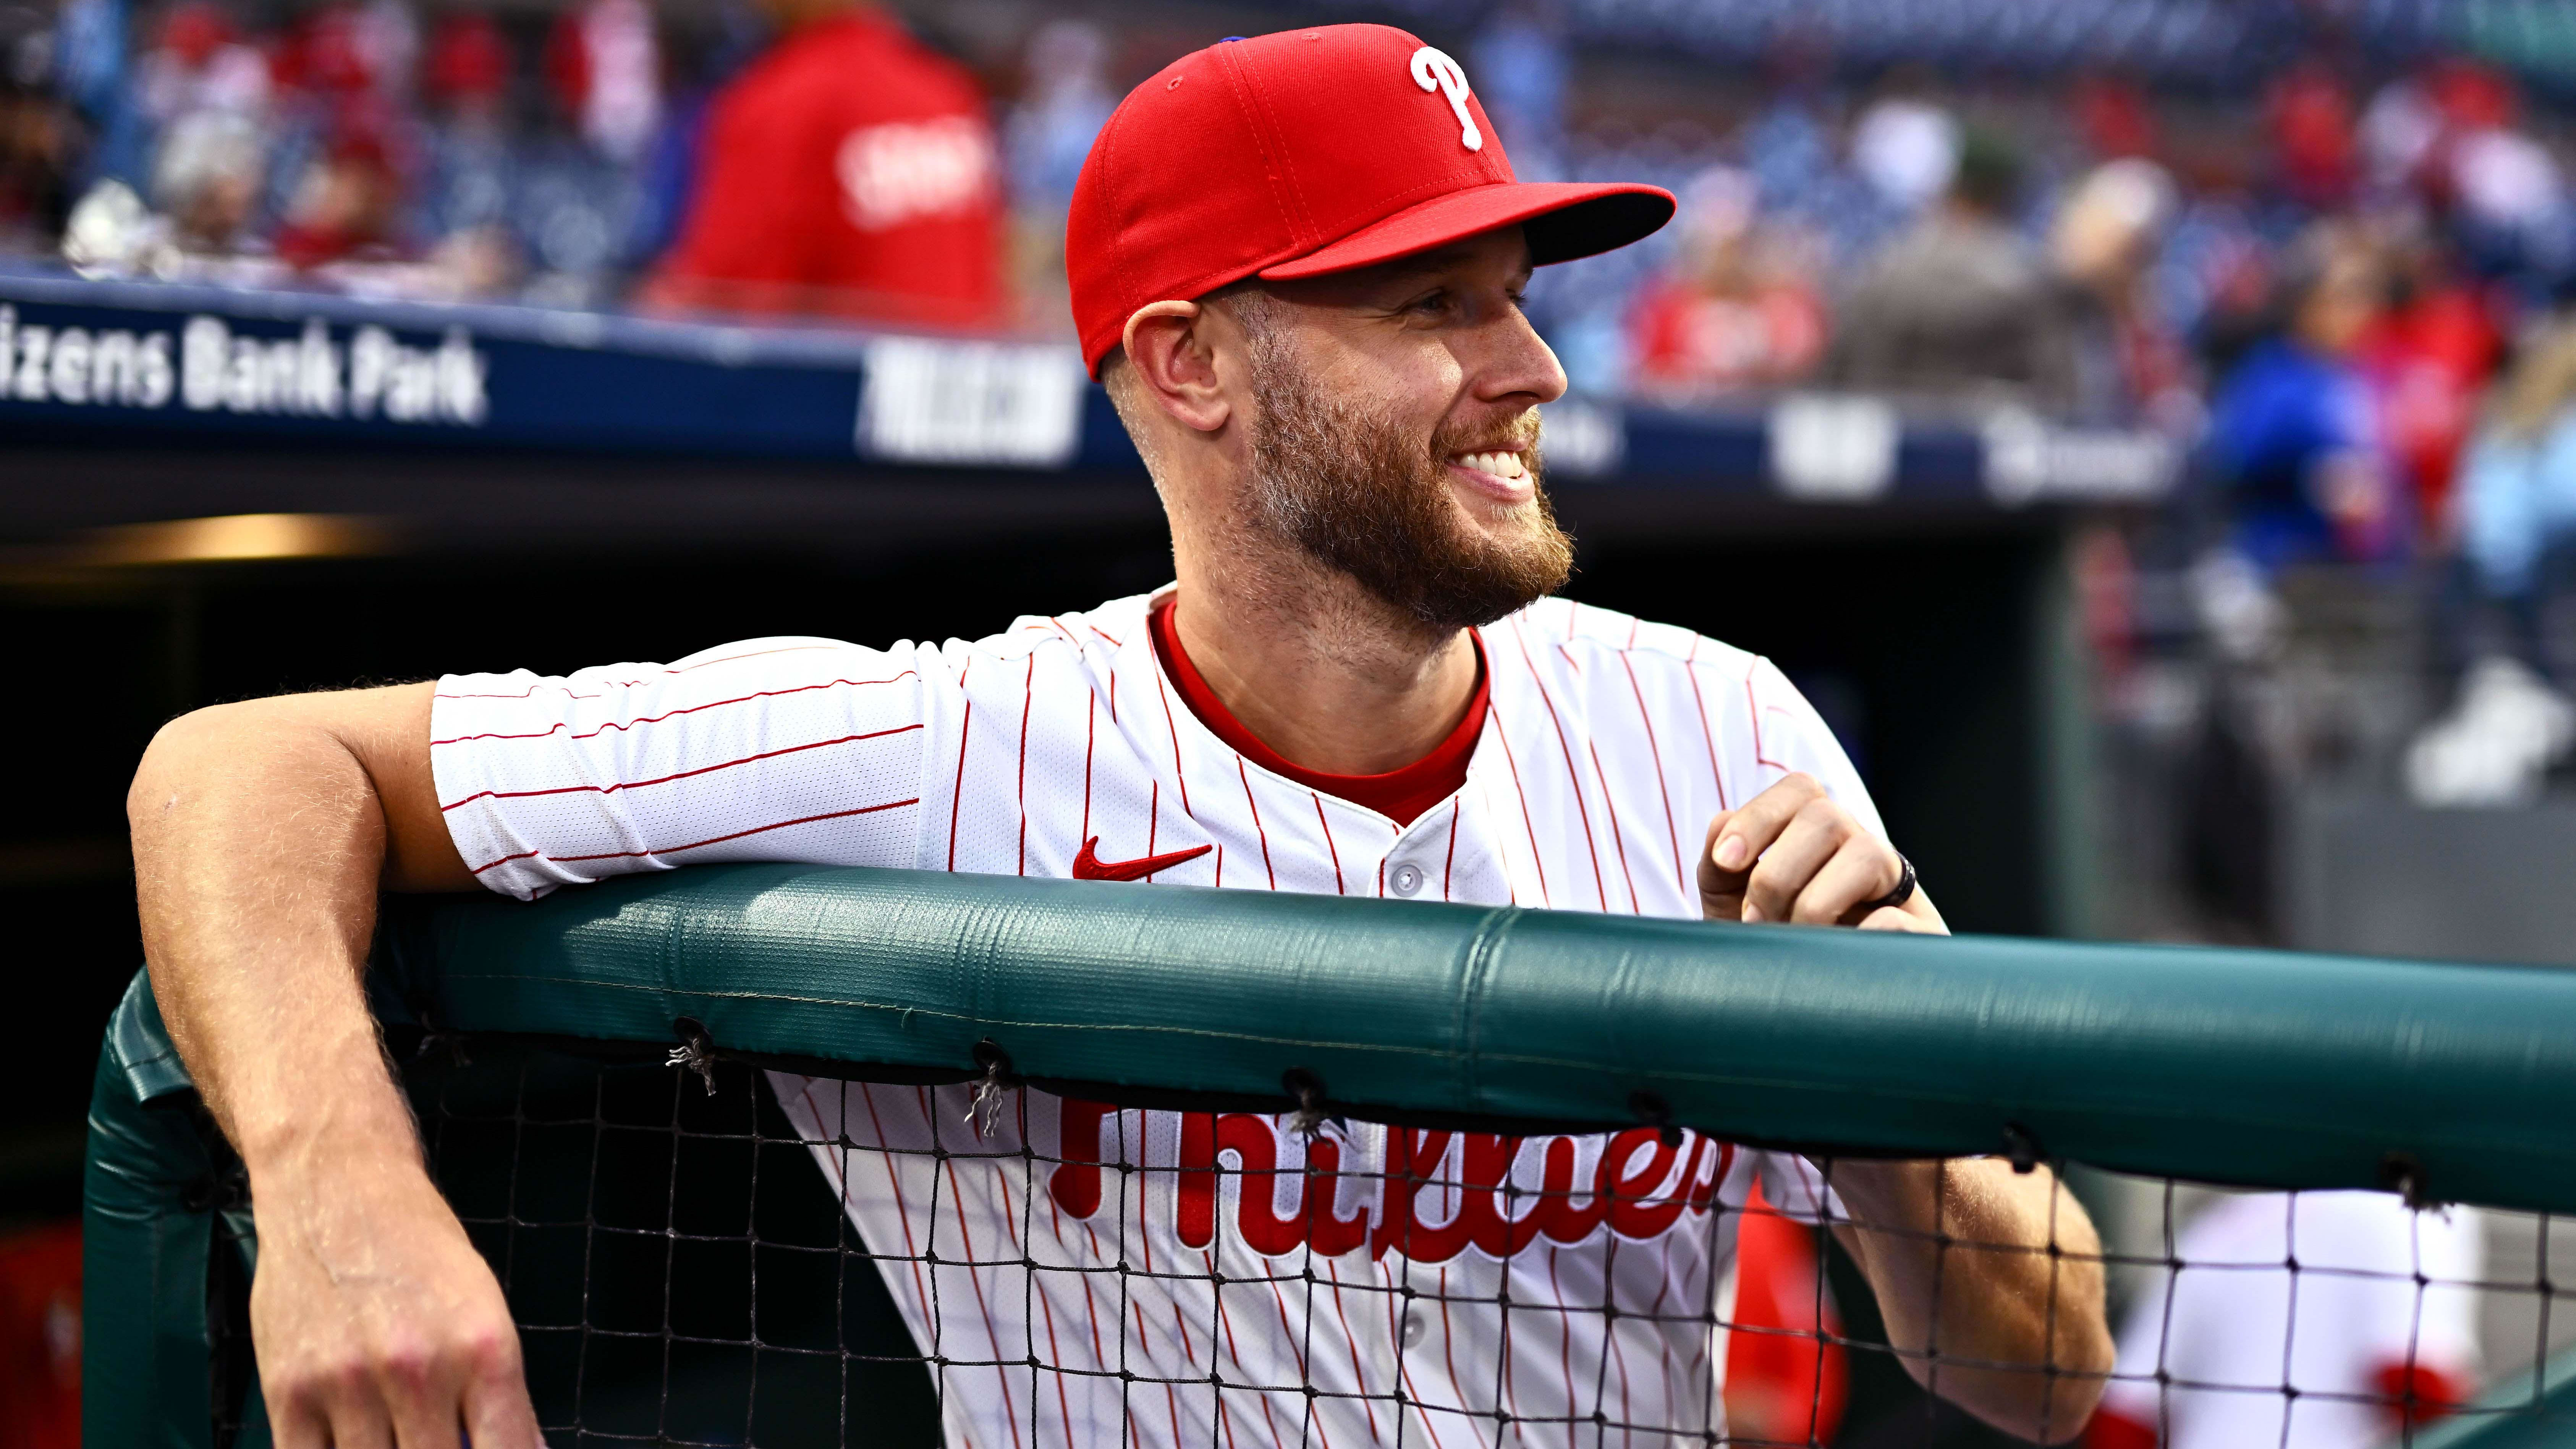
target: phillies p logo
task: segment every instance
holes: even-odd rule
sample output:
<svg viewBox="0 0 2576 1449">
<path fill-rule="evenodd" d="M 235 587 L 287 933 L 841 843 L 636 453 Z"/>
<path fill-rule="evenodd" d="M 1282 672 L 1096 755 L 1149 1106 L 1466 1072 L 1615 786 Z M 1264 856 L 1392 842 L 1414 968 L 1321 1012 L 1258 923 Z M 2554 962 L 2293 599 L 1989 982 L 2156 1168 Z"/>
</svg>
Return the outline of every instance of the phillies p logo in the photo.
<svg viewBox="0 0 2576 1449">
<path fill-rule="evenodd" d="M 1442 92 L 1461 126 L 1461 145 L 1471 152 L 1481 150 L 1482 136 L 1468 110 L 1469 87 L 1462 69 L 1455 60 L 1437 48 L 1425 45 L 1412 54 L 1409 71 L 1422 92 Z"/>
</svg>

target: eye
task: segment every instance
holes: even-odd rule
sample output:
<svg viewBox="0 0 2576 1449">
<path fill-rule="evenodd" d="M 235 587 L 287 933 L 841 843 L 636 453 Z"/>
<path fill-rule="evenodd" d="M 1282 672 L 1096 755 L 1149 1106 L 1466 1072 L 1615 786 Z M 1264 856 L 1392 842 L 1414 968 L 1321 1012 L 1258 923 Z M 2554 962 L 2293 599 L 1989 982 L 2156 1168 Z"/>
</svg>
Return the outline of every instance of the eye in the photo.
<svg viewBox="0 0 2576 1449">
<path fill-rule="evenodd" d="M 1451 309 L 1452 295 L 1445 289 L 1436 289 L 1418 298 L 1408 306 L 1407 310 L 1426 315 L 1440 315 Z"/>
</svg>

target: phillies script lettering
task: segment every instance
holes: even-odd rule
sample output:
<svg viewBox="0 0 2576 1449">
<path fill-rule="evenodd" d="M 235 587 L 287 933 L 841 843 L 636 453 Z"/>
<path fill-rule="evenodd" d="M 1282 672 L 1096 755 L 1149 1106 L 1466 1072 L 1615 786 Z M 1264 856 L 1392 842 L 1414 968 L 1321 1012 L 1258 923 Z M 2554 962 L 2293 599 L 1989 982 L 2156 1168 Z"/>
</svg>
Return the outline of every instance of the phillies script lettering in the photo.
<svg viewBox="0 0 2576 1449">
<path fill-rule="evenodd" d="M 1231 1182 L 1236 1235 L 1255 1253 L 1278 1258 L 1306 1248 L 1333 1258 L 1365 1249 L 1373 1259 L 1393 1250 L 1418 1263 L 1446 1263 L 1469 1249 L 1504 1261 L 1542 1242 L 1571 1247 L 1605 1231 L 1636 1242 L 1659 1238 L 1688 1216 L 1705 1218 L 1734 1149 L 1687 1130 L 1669 1144 L 1657 1129 L 1640 1127 L 1604 1136 L 1521 1137 L 1388 1127 L 1383 1164 L 1352 1163 L 1349 1138 L 1331 1131 L 1303 1141 L 1279 1118 L 1254 1113 L 1182 1113 L 1173 1189 L 1148 1193 L 1148 1204 L 1169 1200 L 1174 1230 L 1183 1246 L 1202 1249 L 1214 1243 Z M 1119 1109 L 1069 1098 L 1061 1104 L 1061 1159 L 1049 1177 L 1048 1192 L 1057 1206 L 1076 1219 L 1091 1220 L 1104 1206 L 1104 1177 L 1120 1170 L 1102 1158 L 1103 1129 Z"/>
</svg>

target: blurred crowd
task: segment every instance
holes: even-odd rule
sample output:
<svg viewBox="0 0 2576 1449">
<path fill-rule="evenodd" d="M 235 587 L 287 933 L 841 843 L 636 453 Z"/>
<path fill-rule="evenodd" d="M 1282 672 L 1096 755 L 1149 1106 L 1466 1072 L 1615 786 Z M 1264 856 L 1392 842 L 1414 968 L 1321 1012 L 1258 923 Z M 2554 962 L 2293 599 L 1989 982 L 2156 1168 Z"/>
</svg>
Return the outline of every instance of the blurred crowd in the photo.
<svg viewBox="0 0 2576 1449">
<path fill-rule="evenodd" d="M 2527 799 L 2576 744 L 2569 655 L 2549 621 L 2576 586 L 2576 249 L 2571 134 L 2546 64 L 2339 34 L 2325 7 L 2211 84 L 2215 40 L 2167 26 L 2161 67 L 2069 55 L 2060 66 L 1925 62 L 1774 28 L 1759 55 L 1651 55 L 1582 33 L 1556 0 L 1499 0 L 1418 18 L 1458 53 L 1524 178 L 1655 180 L 1683 198 L 1678 223 L 1644 245 L 1544 272 L 1531 307 L 1580 390 L 1659 406 L 1727 408 L 1785 388 L 1863 390 L 1973 421 L 1998 409 L 2164 436 L 2195 477 L 2157 538 L 2114 537 L 2086 555 L 2098 653 L 2117 666 L 2164 631 L 2187 633 L 2248 691 L 2321 604 L 2301 578 L 2324 569 L 2409 602 L 2434 681 L 2389 756 L 2409 790 L 2436 804 Z M 335 290 L 371 296 L 846 319 L 1035 336 L 1065 331 L 1061 227 L 1075 175 L 1120 94 L 1204 35 L 1186 6 L 1144 10 L 823 0 L 0 0 L 0 249 L 101 275 Z M 1993 44 L 2075 43 L 2099 30 L 2038 24 L 2055 6 L 1996 0 Z M 2250 725 L 2243 749 L 2279 758 L 2309 747 Z M 2161 614 L 2146 572 L 2180 579 Z M 1282 4 L 1278 24 L 1323 16 L 1326 6 Z M 1951 12 L 1928 2 L 1900 10 L 1925 25 Z"/>
</svg>

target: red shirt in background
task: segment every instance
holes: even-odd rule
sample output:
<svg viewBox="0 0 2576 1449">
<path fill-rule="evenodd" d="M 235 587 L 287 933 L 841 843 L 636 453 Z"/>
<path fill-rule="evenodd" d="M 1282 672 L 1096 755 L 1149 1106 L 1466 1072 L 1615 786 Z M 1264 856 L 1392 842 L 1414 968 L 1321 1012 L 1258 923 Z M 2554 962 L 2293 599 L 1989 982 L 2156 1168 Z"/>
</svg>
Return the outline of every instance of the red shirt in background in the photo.
<svg viewBox="0 0 2576 1449">
<path fill-rule="evenodd" d="M 824 313 L 944 326 L 979 326 L 999 319 L 1003 297 L 999 168 L 984 96 L 966 69 L 920 45 L 888 18 L 864 11 L 807 24 L 782 38 L 711 101 L 701 142 L 697 179 L 680 232 L 651 290 L 657 302 L 741 311 Z"/>
<path fill-rule="evenodd" d="M 1824 355 L 1828 323 L 1822 304 L 1801 286 L 1777 282 L 1760 285 L 1747 296 L 1713 295 L 1687 281 L 1667 277 L 1650 286 L 1634 305 L 1628 322 L 1638 391 L 1658 401 L 1691 402 L 1732 392 L 1791 383 L 1810 373 Z"/>
</svg>

